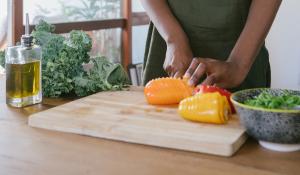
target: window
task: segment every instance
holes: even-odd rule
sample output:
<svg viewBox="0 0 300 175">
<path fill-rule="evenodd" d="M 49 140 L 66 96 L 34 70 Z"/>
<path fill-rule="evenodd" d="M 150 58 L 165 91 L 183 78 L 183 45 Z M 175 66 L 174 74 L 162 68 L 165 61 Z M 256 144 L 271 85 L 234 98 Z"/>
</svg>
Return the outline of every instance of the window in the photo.
<svg viewBox="0 0 300 175">
<path fill-rule="evenodd" d="M 133 64 L 142 63 L 144 58 L 144 55 L 146 40 L 147 35 L 148 27 L 147 25 L 143 25 L 139 26 L 133 26 L 132 31 L 132 62 Z M 132 4 L 132 10 L 135 14 L 139 14 L 141 18 L 140 19 L 144 16 L 145 16 L 145 11 L 142 6 L 140 2 L 135 0 Z"/>
<path fill-rule="evenodd" d="M 30 24 L 35 25 L 41 20 L 45 20 L 49 23 L 67 23 L 74 22 L 91 21 L 111 19 L 121 18 L 121 0 L 60 0 L 44 1 L 42 4 L 40 0 L 24 0 L 23 15 L 23 25 L 25 25 L 25 20 L 24 18 L 26 13 L 29 13 L 30 17 Z M 87 32 L 93 40 L 93 47 L 91 53 L 92 56 L 104 55 L 112 61 L 115 62 L 121 62 L 120 48 L 121 46 L 121 29 L 108 29 L 106 30 L 93 30 Z"/>
<path fill-rule="evenodd" d="M 31 24 L 35 24 L 41 19 L 43 19 L 50 23 L 62 23 L 66 22 L 87 21 L 110 19 L 121 18 L 121 0 L 59 0 L 43 1 L 41 4 L 41 0 L 23 0 L 24 5 L 23 10 L 24 14 L 26 13 L 30 13 Z M 22 20 L 25 22 L 25 19 Z"/>
<path fill-rule="evenodd" d="M 121 62 L 125 68 L 133 62 L 142 62 L 143 53 L 145 42 L 147 27 L 144 26 L 148 24 L 149 20 L 147 16 L 138 1 L 126 0 L 54 0 L 50 1 L 30 0 L 0 0 L 2 5 L 2 1 L 9 2 L 11 3 L 11 17 L 10 22 L 12 27 L 11 32 L 11 39 L 12 43 L 16 43 L 24 32 L 24 13 L 31 12 L 29 13 L 31 20 L 31 30 L 37 22 L 41 19 L 56 25 L 56 32 L 61 34 L 69 32 L 74 29 L 80 29 L 85 31 L 93 38 L 94 46 L 91 55 L 105 55 L 115 62 Z M 1 9 L 1 15 L 3 14 Z"/>
</svg>

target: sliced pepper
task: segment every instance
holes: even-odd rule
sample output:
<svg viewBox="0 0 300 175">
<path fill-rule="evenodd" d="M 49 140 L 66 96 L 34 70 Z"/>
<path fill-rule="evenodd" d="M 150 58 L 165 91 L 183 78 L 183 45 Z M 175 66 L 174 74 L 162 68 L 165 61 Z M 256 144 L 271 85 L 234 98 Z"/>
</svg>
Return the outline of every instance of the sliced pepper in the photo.
<svg viewBox="0 0 300 175">
<path fill-rule="evenodd" d="M 223 89 L 219 87 L 215 86 L 204 85 L 200 85 L 195 88 L 194 94 L 201 93 L 201 94 L 206 93 L 219 92 L 221 95 L 226 97 L 228 102 L 230 106 L 231 111 L 233 114 L 236 113 L 234 106 L 231 101 L 230 99 L 231 93 L 225 89 Z"/>
<path fill-rule="evenodd" d="M 230 108 L 227 100 L 225 96 L 223 96 L 218 92 L 213 92 L 215 93 L 197 94 L 195 96 L 189 97 L 181 101 L 179 105 L 179 109 L 178 110 L 180 115 L 184 118 L 188 120 L 199 122 L 211 123 L 218 124 L 225 124 L 229 119 L 230 112 Z"/>
</svg>

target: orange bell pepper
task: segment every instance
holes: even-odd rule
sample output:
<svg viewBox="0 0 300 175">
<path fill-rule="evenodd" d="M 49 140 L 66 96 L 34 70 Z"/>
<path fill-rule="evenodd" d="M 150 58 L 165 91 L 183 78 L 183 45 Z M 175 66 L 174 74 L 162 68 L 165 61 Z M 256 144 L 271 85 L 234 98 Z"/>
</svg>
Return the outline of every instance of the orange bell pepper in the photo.
<svg viewBox="0 0 300 175">
<path fill-rule="evenodd" d="M 194 88 L 194 87 L 189 86 L 186 79 L 174 78 L 157 78 L 159 79 L 150 80 L 152 81 L 148 82 L 144 89 L 144 94 L 149 104 L 156 105 L 166 105 L 177 104 L 182 100 L 187 97 L 192 96 Z"/>
</svg>

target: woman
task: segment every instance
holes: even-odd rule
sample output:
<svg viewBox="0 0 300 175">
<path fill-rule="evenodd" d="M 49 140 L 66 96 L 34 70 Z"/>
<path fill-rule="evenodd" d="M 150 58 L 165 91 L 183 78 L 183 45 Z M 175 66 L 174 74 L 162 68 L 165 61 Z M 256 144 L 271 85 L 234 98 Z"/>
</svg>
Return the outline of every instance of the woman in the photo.
<svg viewBox="0 0 300 175">
<path fill-rule="evenodd" d="M 200 83 L 211 85 L 215 85 L 235 91 L 241 89 L 259 87 L 269 87 L 271 78 L 268 52 L 264 43 L 265 38 L 272 24 L 282 0 L 189 0 L 185 1 L 181 0 L 141 0 L 143 5 L 151 20 L 146 47 L 144 65 L 144 84 L 154 78 L 167 76 L 178 77 L 184 76 L 188 78 L 191 85 L 196 85 Z"/>
</svg>

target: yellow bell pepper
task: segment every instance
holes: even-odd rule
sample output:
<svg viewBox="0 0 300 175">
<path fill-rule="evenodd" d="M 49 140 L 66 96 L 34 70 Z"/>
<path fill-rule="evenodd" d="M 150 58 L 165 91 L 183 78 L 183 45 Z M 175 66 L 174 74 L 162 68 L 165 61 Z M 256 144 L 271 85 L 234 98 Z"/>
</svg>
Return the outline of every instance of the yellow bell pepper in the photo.
<svg viewBox="0 0 300 175">
<path fill-rule="evenodd" d="M 226 123 L 229 119 L 230 111 L 230 107 L 227 100 L 225 96 L 223 96 L 218 92 L 213 92 L 215 93 L 197 94 L 193 97 L 189 97 L 181 101 L 179 105 L 179 113 L 184 119 L 200 122 L 222 124 Z"/>
</svg>

